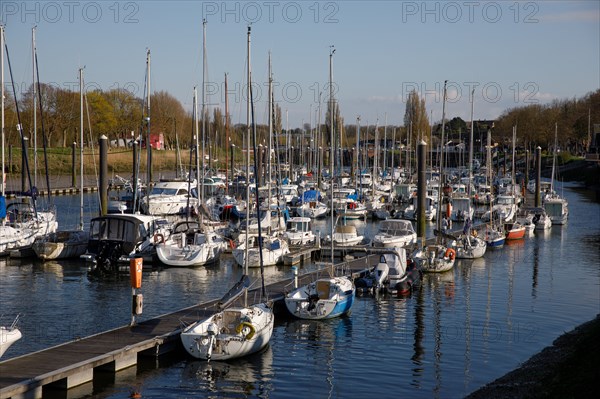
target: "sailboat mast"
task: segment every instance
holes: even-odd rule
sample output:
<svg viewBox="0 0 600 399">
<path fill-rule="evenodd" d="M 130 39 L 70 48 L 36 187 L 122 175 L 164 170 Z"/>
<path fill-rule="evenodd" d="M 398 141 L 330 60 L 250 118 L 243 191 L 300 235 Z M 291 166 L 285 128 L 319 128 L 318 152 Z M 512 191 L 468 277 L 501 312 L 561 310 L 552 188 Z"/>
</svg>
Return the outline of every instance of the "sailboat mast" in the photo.
<svg viewBox="0 0 600 399">
<path fill-rule="evenodd" d="M 250 47 L 251 41 L 251 27 L 248 25 L 247 32 L 247 118 L 246 141 L 246 199 L 247 203 L 246 208 L 246 224 L 245 245 L 244 250 L 245 254 L 244 259 L 244 266 L 245 274 L 248 274 L 248 266 L 249 260 L 248 247 L 249 243 L 248 239 L 250 220 L 250 208 L 251 204 L 250 189 L 250 112 L 251 69 Z M 257 217 L 260 221 L 260 213 L 258 209 L 258 203 L 257 205 Z M 256 187 L 258 191 L 258 185 Z"/>
<path fill-rule="evenodd" d="M 205 155 L 205 150 L 207 123 L 206 100 L 206 92 L 205 88 L 206 84 L 207 63 L 206 54 L 207 49 L 206 46 L 206 26 L 207 22 L 205 18 L 203 21 L 203 72 L 202 95 L 202 166 L 201 173 L 198 168 L 197 179 L 197 183 L 199 188 L 200 198 L 200 204 L 203 205 L 204 203 L 204 187 Z M 202 185 L 201 190 L 200 187 L 201 183 Z"/>
<path fill-rule="evenodd" d="M 229 119 L 228 114 L 229 116 L 228 105 L 228 92 L 227 77 L 227 73 L 225 73 L 225 130 L 226 136 L 225 140 L 226 144 L 225 153 L 226 160 L 225 165 L 225 192 L 228 193 L 229 181 L 228 179 L 229 173 L 228 167 L 229 163 L 228 155 L 229 149 L 231 145 L 229 134 Z M 233 158 L 233 152 L 231 157 Z M 233 169 L 232 171 L 232 177 L 233 175 Z"/>
<path fill-rule="evenodd" d="M 361 154 L 360 147 L 360 116 L 357 116 L 357 124 L 356 147 L 356 163 L 357 175 L 356 173 L 353 177 L 355 182 L 355 189 L 358 188 L 358 181 L 360 180 L 362 184 L 362 178 L 360 158 L 360 152 Z M 362 188 L 361 186 L 360 196 L 362 197 Z"/>
<path fill-rule="evenodd" d="M 83 68 L 79 68 L 80 99 L 80 142 L 79 146 L 80 170 L 80 212 L 79 229 L 83 230 L 84 211 L 83 194 L 83 175 L 84 171 L 83 154 L 83 144 L 84 108 L 84 98 L 83 91 L 84 87 L 83 80 Z"/>
<path fill-rule="evenodd" d="M 194 113 L 195 117 L 194 124 L 195 133 L 194 137 L 195 143 L 194 142 L 195 148 L 196 184 L 197 194 L 200 201 L 202 191 L 200 173 L 199 148 L 199 136 L 200 138 L 199 126 L 197 89 L 198 88 L 194 87 Z M 199 202 L 199 207 L 202 204 Z M 203 213 L 197 212 L 201 215 Z"/>
<path fill-rule="evenodd" d="M 554 181 L 556 165 L 557 143 L 557 124 L 555 121 L 555 138 L 553 152 L 553 159 L 551 175 L 551 179 L 550 192 L 553 193 L 554 191 Z"/>
<path fill-rule="evenodd" d="M 269 201 L 270 199 L 271 190 L 272 170 L 271 154 L 272 148 L 273 124 L 273 91 L 272 86 L 273 82 L 272 71 L 271 57 L 271 53 L 269 50 L 268 65 L 269 82 L 268 91 L 269 98 L 268 103 L 268 110 L 269 114 L 268 121 L 269 136 L 267 156 L 268 168 L 268 179 Z"/>
<path fill-rule="evenodd" d="M 469 198 L 468 207 L 469 205 L 469 213 L 470 215 L 471 203 L 471 195 L 472 191 L 471 190 L 473 175 L 472 171 L 473 163 L 473 148 L 474 126 L 474 93 L 475 89 L 473 89 L 471 93 L 471 118 L 469 151 L 468 180 L 467 194 Z"/>
<path fill-rule="evenodd" d="M 510 194 L 515 194 L 514 190 L 515 178 L 515 158 L 516 136 L 517 128 L 516 124 L 513 128 L 512 143 L 512 150 L 511 171 L 511 182 L 512 188 L 511 186 L 512 193 Z"/>
<path fill-rule="evenodd" d="M 469 184 L 468 191 L 470 195 L 472 178 L 473 156 L 473 149 L 474 127 L 474 93 L 475 89 L 473 89 L 471 95 L 471 119 L 470 134 L 469 157 L 469 166 L 468 170 L 469 176 Z"/>
<path fill-rule="evenodd" d="M 34 168 L 34 186 L 38 187 L 37 186 L 37 120 L 36 99 L 37 95 L 36 90 L 36 78 L 35 74 L 36 68 L 36 46 L 35 37 L 36 25 L 32 29 L 32 101 L 33 123 L 34 152 L 33 156 Z"/>
<path fill-rule="evenodd" d="M 333 269 L 334 259 L 334 240 L 333 240 L 335 228 L 334 217 L 333 197 L 334 187 L 334 156 L 335 152 L 334 137 L 334 104 L 332 82 L 332 59 L 335 52 L 334 46 L 330 45 L 329 64 L 329 81 L 330 121 L 330 172 L 331 212 L 331 263 Z"/>
<path fill-rule="evenodd" d="M 5 190 L 6 174 L 4 166 L 5 164 L 5 153 L 4 149 L 5 141 L 5 133 L 4 129 L 5 125 L 5 114 L 4 110 L 5 106 L 5 98 L 4 75 L 4 26 L 0 24 L 0 93 L 0 117 L 1 139 L 1 156 L 2 166 L 1 195 L 4 196 L 5 194 Z"/>
<path fill-rule="evenodd" d="M 150 112 L 151 108 L 150 101 L 150 62 L 151 60 L 150 55 L 150 51 L 148 48 L 147 53 L 147 91 L 146 95 L 147 107 L 147 113 L 146 117 L 147 127 L 147 137 L 146 141 L 147 157 L 147 190 L 150 190 L 150 185 L 152 181 L 152 153 L 151 149 L 150 126 Z M 149 194 L 148 197 L 148 208 L 149 206 Z"/>
<path fill-rule="evenodd" d="M 447 80 L 444 81 L 443 96 L 442 121 L 441 143 L 440 166 L 439 164 L 440 172 L 440 184 L 438 188 L 438 201 L 436 221 L 438 231 L 442 230 L 441 229 L 441 213 L 442 195 L 444 180 L 443 168 L 444 162 L 444 144 L 445 136 L 444 138 L 445 124 L 445 107 L 446 97 Z M 447 217 L 451 217 L 448 214 Z"/>
<path fill-rule="evenodd" d="M 383 162 L 383 170 L 385 174 L 385 172 L 387 168 L 387 113 L 385 113 L 384 116 L 385 123 L 384 130 L 384 143 Z"/>
</svg>

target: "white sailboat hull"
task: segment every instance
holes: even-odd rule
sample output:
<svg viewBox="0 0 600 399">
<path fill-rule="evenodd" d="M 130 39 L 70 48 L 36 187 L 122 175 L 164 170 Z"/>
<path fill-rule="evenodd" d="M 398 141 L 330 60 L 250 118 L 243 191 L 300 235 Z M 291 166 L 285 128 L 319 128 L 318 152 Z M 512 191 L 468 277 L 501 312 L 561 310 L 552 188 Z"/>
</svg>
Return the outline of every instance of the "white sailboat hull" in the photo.
<svg viewBox="0 0 600 399">
<path fill-rule="evenodd" d="M 199 321 L 185 328 L 181 335 L 181 340 L 186 351 L 195 358 L 207 360 L 227 360 L 242 357 L 259 351 L 267 345 L 272 335 L 274 323 L 274 315 L 271 309 L 265 304 L 261 303 L 248 307 L 230 308 L 215 314 L 207 319 Z"/>
</svg>

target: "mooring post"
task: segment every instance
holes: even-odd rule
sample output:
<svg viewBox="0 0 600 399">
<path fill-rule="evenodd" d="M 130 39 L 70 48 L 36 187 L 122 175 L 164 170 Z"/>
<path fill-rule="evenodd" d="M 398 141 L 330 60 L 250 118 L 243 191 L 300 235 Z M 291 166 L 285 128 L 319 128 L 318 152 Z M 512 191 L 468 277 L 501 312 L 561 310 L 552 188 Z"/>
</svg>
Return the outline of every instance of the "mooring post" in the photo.
<svg viewBox="0 0 600 399">
<path fill-rule="evenodd" d="M 107 215 L 108 193 L 108 168 L 107 164 L 108 146 L 108 138 L 104 135 L 102 135 L 99 140 L 99 157 L 100 171 L 99 175 L 100 179 L 100 185 L 99 189 L 100 193 L 100 215 Z"/>
<path fill-rule="evenodd" d="M 422 247 L 425 245 L 426 225 L 425 217 L 426 195 L 427 191 L 426 184 L 426 145 L 425 141 L 421 141 L 417 147 L 417 185 L 418 183 L 417 190 L 417 235 Z"/>
</svg>

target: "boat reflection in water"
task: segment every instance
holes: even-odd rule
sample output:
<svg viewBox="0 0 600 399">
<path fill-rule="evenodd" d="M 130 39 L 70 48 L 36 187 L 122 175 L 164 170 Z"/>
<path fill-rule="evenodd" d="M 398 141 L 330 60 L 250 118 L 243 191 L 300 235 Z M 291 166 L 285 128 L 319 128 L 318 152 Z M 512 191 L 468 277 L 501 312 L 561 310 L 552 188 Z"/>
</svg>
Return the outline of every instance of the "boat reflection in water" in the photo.
<svg viewBox="0 0 600 399">
<path fill-rule="evenodd" d="M 181 375 L 181 385 L 191 392 L 198 389 L 202 392 L 227 392 L 229 396 L 241 395 L 245 397 L 270 397 L 274 388 L 270 382 L 273 377 L 273 354 L 271 346 L 267 345 L 263 350 L 254 354 L 227 362 L 221 361 L 213 361 L 209 362 L 197 360 L 191 360 L 187 361 Z"/>
</svg>

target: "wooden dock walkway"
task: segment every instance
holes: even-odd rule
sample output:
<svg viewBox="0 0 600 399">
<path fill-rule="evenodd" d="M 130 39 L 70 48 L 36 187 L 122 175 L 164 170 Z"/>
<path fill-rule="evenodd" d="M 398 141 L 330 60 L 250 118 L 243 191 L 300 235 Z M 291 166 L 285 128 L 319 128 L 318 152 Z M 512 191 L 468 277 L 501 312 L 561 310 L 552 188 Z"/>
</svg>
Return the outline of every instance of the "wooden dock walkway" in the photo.
<svg viewBox="0 0 600 399">
<path fill-rule="evenodd" d="M 180 347 L 179 335 L 184 325 L 207 317 L 216 312 L 218 300 L 214 300 L 141 322 L 134 326 L 125 326 L 63 344 L 47 349 L 0 362 L 0 399 L 11 398 L 41 398 L 48 389 L 58 389 L 65 390 L 85 384 L 90 385 L 90 390 L 97 371 L 117 372 L 137 364 L 138 356 L 157 356 Z M 378 262 L 378 256 L 374 255 L 336 264 L 336 274 L 355 275 L 367 268 L 373 267 Z M 285 309 L 283 302 L 284 295 L 293 288 L 294 277 L 270 284 L 266 288 L 270 298 L 275 302 L 274 311 L 277 313 Z M 303 285 L 315 278 L 319 273 L 324 273 L 323 269 L 298 276 L 298 284 Z M 250 290 L 250 297 L 259 293 L 258 289 Z"/>
</svg>

